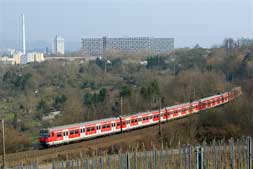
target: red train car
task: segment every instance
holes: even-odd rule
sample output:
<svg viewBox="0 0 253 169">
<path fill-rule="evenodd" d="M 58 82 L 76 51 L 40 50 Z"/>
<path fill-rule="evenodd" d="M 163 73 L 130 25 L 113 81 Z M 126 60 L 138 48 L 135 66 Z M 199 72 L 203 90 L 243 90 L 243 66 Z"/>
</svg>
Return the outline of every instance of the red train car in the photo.
<svg viewBox="0 0 253 169">
<path fill-rule="evenodd" d="M 188 115 L 200 112 L 200 111 L 215 107 L 226 103 L 241 95 L 242 91 L 240 87 L 237 87 L 227 92 L 198 100 L 192 102 L 163 108 L 159 111 L 160 110 L 154 110 L 150 112 L 143 112 L 132 115 L 119 117 L 115 117 L 98 120 L 81 123 L 59 126 L 40 130 L 40 137 L 39 142 L 44 146 L 49 146 L 62 144 L 80 140 L 84 140 L 105 135 L 121 132 L 147 126 L 156 124 L 160 122 L 164 122 L 172 119 L 184 117 Z"/>
</svg>

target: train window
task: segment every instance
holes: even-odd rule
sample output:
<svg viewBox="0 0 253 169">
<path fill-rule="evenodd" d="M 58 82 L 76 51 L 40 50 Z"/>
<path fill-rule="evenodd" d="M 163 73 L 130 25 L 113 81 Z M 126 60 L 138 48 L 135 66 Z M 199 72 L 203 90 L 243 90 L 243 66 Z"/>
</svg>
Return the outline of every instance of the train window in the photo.
<svg viewBox="0 0 253 169">
<path fill-rule="evenodd" d="M 89 132 L 90 130 L 90 128 L 86 128 L 88 129 L 85 131 Z"/>
<path fill-rule="evenodd" d="M 65 136 L 65 132 L 63 132 L 63 136 Z"/>
<path fill-rule="evenodd" d="M 40 136 L 43 137 L 49 137 L 50 135 L 48 130 L 44 129 L 40 130 Z"/>
<path fill-rule="evenodd" d="M 83 133 L 83 129 L 81 127 L 80 132 L 81 133 Z"/>
<path fill-rule="evenodd" d="M 130 124 L 130 120 L 127 120 L 127 124 Z"/>
<path fill-rule="evenodd" d="M 120 123 L 117 123 L 117 126 L 120 126 Z"/>
<path fill-rule="evenodd" d="M 74 134 L 74 130 L 71 130 L 70 133 L 70 135 L 73 135 Z"/>
<path fill-rule="evenodd" d="M 77 130 L 75 130 L 75 134 L 78 134 L 80 132 Z"/>
<path fill-rule="evenodd" d="M 54 133 L 52 133 L 52 137 L 54 137 Z"/>
<path fill-rule="evenodd" d="M 98 129 L 96 130 L 99 130 L 99 126 L 95 127 Z"/>
<path fill-rule="evenodd" d="M 148 118 L 152 119 L 154 117 L 151 116 Z"/>
<path fill-rule="evenodd" d="M 126 124 L 125 120 L 122 124 L 122 125 L 126 125 Z"/>
<path fill-rule="evenodd" d="M 57 137 L 61 137 L 63 135 L 61 133 L 57 133 Z"/>
<path fill-rule="evenodd" d="M 93 126 L 91 129 L 91 131 L 94 131 L 95 130 Z"/>
<path fill-rule="evenodd" d="M 142 121 L 142 118 L 139 118 L 138 121 Z"/>
<path fill-rule="evenodd" d="M 66 136 L 68 136 L 68 131 L 66 131 Z"/>
<path fill-rule="evenodd" d="M 103 129 L 107 127 L 105 126 L 104 124 L 102 127 Z"/>
</svg>

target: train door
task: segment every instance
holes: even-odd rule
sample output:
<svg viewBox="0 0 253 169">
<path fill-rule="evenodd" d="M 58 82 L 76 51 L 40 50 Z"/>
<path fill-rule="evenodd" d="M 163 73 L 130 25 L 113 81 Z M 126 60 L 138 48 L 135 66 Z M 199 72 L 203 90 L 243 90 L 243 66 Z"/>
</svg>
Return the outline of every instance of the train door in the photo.
<svg viewBox="0 0 253 169">
<path fill-rule="evenodd" d="M 96 132 L 97 134 L 101 134 L 101 126 L 103 125 L 99 124 L 97 125 L 96 126 Z"/>
<path fill-rule="evenodd" d="M 112 132 L 114 133 L 116 129 L 116 121 L 113 121 L 112 124 Z"/>
<path fill-rule="evenodd" d="M 69 134 L 67 129 L 65 130 L 63 130 L 63 140 L 66 141 L 68 140 L 68 134 Z"/>
<path fill-rule="evenodd" d="M 85 137 L 85 128 L 83 127 L 81 127 L 80 132 L 82 134 L 80 134 L 82 138 Z"/>
<path fill-rule="evenodd" d="M 127 128 L 128 128 L 132 127 L 130 125 L 130 119 L 128 119 L 126 120 Z"/>
</svg>

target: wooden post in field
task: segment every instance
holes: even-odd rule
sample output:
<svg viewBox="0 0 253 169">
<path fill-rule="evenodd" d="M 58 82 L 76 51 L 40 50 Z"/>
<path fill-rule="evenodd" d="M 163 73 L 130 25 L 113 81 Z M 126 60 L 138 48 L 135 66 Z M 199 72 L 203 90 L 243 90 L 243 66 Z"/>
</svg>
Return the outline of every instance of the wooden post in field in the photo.
<svg viewBox="0 0 253 169">
<path fill-rule="evenodd" d="M 2 124 L 2 145 L 3 157 L 2 155 L 3 159 L 2 157 L 3 165 L 3 169 L 7 168 L 6 167 L 5 160 L 5 139 L 4 124 L 4 119 L 1 120 Z"/>
<path fill-rule="evenodd" d="M 247 139 L 247 169 L 252 169 L 252 139 L 253 138 L 249 137 Z"/>
</svg>

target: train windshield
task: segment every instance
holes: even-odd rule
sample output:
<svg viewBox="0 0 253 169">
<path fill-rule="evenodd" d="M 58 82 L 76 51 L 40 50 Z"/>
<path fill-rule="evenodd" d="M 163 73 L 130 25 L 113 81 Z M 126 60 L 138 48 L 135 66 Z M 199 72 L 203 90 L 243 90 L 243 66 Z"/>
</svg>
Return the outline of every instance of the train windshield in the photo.
<svg viewBox="0 0 253 169">
<path fill-rule="evenodd" d="M 43 129 L 41 130 L 40 131 L 40 136 L 43 137 L 49 137 L 49 131 L 47 129 Z"/>
</svg>

